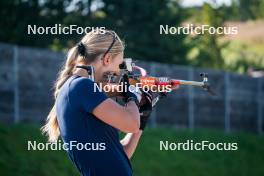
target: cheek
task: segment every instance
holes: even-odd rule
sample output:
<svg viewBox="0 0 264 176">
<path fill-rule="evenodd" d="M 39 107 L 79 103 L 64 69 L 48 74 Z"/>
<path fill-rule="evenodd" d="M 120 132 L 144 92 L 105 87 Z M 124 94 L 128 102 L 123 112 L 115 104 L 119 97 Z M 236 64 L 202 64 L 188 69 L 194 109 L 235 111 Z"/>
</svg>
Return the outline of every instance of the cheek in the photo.
<svg viewBox="0 0 264 176">
<path fill-rule="evenodd" d="M 111 63 L 113 64 L 110 64 L 105 68 L 107 71 L 116 72 L 119 70 L 119 65 L 115 63 Z"/>
<path fill-rule="evenodd" d="M 114 68 L 115 73 L 116 72 L 119 72 L 119 64 L 116 64 Z"/>
<path fill-rule="evenodd" d="M 118 61 L 119 62 L 115 62 L 113 65 L 113 67 L 114 71 L 119 72 L 120 69 L 119 68 L 120 62 Z"/>
</svg>

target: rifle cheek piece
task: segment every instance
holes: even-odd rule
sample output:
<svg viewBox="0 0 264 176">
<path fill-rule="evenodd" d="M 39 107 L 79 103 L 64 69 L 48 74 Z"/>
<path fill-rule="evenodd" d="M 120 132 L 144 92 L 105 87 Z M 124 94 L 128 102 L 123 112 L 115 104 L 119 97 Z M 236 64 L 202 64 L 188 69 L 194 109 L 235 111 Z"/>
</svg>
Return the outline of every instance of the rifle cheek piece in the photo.
<svg viewBox="0 0 264 176">
<path fill-rule="evenodd" d="M 88 75 L 88 78 L 92 80 L 93 82 L 94 80 L 94 67 L 89 65 L 77 65 L 76 68 L 81 68 L 86 70 Z"/>
</svg>

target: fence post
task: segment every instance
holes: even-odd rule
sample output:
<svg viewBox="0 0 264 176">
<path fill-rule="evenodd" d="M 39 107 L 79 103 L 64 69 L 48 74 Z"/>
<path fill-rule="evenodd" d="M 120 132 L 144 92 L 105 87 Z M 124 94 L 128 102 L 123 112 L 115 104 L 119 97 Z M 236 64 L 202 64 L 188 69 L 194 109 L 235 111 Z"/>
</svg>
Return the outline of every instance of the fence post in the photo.
<svg viewBox="0 0 264 176">
<path fill-rule="evenodd" d="M 263 103 L 262 103 L 263 101 L 262 96 L 263 96 L 261 88 L 262 84 L 262 78 L 258 78 L 258 91 L 257 95 L 258 97 L 257 99 L 258 103 L 257 101 L 258 107 L 258 119 L 257 121 L 258 125 L 257 123 L 258 128 L 258 132 L 259 134 L 263 134 L 262 124 L 263 122 L 263 112 L 262 107 L 263 109 Z"/>
<path fill-rule="evenodd" d="M 156 113 L 157 110 L 156 109 L 158 108 L 154 107 L 151 114 L 150 122 L 150 126 L 152 127 L 156 127 L 157 125 L 157 118 L 156 120 L 157 116 L 157 111 Z M 155 63 L 150 63 L 150 73 L 154 75 L 155 77 L 156 75 L 156 68 Z"/>
<path fill-rule="evenodd" d="M 19 66 L 18 63 L 18 47 L 15 45 L 13 48 L 13 53 L 14 51 L 13 58 L 13 64 L 14 80 L 14 123 L 18 123 L 20 119 L 19 106 L 19 85 L 18 80 L 19 82 L 18 73 Z"/>
<path fill-rule="evenodd" d="M 230 132 L 230 97 L 229 90 L 230 86 L 229 88 L 230 84 L 230 77 L 229 73 L 226 72 L 225 75 L 224 79 L 225 87 L 224 85 L 225 89 L 225 103 L 224 101 L 225 105 L 225 120 L 224 118 L 225 126 L 225 132 L 228 133 Z"/>
<path fill-rule="evenodd" d="M 194 105 L 193 100 L 194 102 L 194 95 L 193 88 L 194 87 L 190 86 L 188 88 L 188 125 L 189 129 L 193 130 L 194 128 Z M 193 80 L 193 69 L 191 66 L 188 70 L 188 78 L 189 80 Z"/>
</svg>

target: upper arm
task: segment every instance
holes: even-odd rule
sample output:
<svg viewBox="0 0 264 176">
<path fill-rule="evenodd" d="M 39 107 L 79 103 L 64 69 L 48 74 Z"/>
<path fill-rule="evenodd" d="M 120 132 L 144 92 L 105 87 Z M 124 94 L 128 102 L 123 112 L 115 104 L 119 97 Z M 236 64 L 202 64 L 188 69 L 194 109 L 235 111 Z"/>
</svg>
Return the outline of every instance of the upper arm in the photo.
<svg viewBox="0 0 264 176">
<path fill-rule="evenodd" d="M 133 113 L 129 112 L 126 108 L 120 105 L 111 99 L 109 97 L 108 99 L 104 101 L 95 108 L 92 113 L 98 118 L 108 124 L 124 132 L 134 132 L 138 131 L 139 127 L 139 113 L 135 112 Z M 138 111 L 135 102 L 130 103 L 134 103 L 133 108 L 137 111 Z"/>
<path fill-rule="evenodd" d="M 133 112 L 134 110 L 138 111 L 138 110 L 134 102 L 132 102 L 132 111 L 129 111 L 128 108 L 120 105 L 111 99 L 107 97 L 105 93 L 100 91 L 95 85 L 95 83 L 87 79 L 83 79 L 74 88 L 74 93 L 78 99 L 76 99 L 78 106 L 85 112 L 94 114 L 97 118 L 110 125 L 124 132 L 133 132 L 137 130 L 139 125 L 139 112 Z"/>
</svg>

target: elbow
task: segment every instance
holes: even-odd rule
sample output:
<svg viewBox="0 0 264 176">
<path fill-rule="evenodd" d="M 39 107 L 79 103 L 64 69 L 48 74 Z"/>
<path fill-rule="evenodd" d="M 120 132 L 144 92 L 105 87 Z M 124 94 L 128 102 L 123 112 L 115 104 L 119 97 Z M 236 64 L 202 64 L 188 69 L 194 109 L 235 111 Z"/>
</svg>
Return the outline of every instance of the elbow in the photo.
<svg viewBox="0 0 264 176">
<path fill-rule="evenodd" d="M 129 126 L 129 132 L 131 133 L 135 133 L 139 132 L 140 124 L 140 117 L 139 113 L 135 115 L 134 115 L 131 117 L 132 121 Z"/>
<path fill-rule="evenodd" d="M 136 114 L 129 114 L 128 116 L 130 120 L 127 121 L 126 126 L 123 130 L 124 132 L 129 133 L 135 133 L 139 132 L 140 124 L 140 119 L 139 112 L 138 114 L 134 115 Z"/>
<path fill-rule="evenodd" d="M 136 123 L 130 127 L 130 133 L 135 133 L 139 132 L 140 124 L 141 123 Z"/>
<path fill-rule="evenodd" d="M 132 127 L 134 128 L 130 127 L 126 132 L 127 133 L 138 133 L 139 131 L 139 127 Z"/>
<path fill-rule="evenodd" d="M 119 129 L 125 133 L 138 133 L 139 131 L 140 126 L 138 125 L 132 125 L 131 123 L 128 127 L 124 128 L 123 129 L 123 130 L 121 129 Z"/>
<path fill-rule="evenodd" d="M 125 133 L 135 133 L 139 132 L 140 124 L 140 115 L 138 111 L 137 112 L 133 111 L 132 112 L 130 111 L 123 111 L 126 112 L 119 117 L 122 118 L 122 122 L 118 128 L 120 130 Z"/>
</svg>

